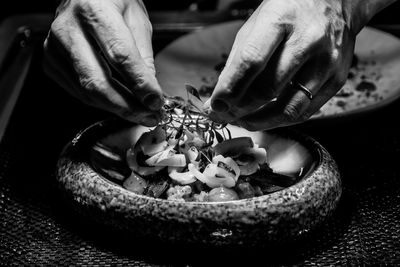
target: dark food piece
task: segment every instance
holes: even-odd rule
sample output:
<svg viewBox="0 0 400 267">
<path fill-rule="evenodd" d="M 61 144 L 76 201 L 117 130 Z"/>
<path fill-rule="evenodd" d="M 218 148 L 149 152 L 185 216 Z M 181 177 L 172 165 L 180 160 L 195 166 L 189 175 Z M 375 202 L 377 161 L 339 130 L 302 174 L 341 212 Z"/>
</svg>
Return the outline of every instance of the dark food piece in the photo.
<svg viewBox="0 0 400 267">
<path fill-rule="evenodd" d="M 356 75 L 354 71 L 350 70 L 348 74 L 348 78 L 347 76 L 348 79 L 353 79 Z"/>
<path fill-rule="evenodd" d="M 338 101 L 337 101 L 336 105 L 343 108 L 348 104 L 344 101 L 340 100 Z"/>
<path fill-rule="evenodd" d="M 366 92 L 368 94 L 369 94 L 377 89 L 375 84 L 371 82 L 365 81 L 363 81 L 359 83 L 356 88 L 357 91 Z"/>
<path fill-rule="evenodd" d="M 265 164 L 261 166 L 260 170 L 256 173 L 250 176 L 250 182 L 253 184 L 260 186 L 262 191 L 264 192 L 264 188 L 267 187 L 271 187 L 269 186 L 274 185 L 282 187 L 288 187 L 292 185 L 296 182 L 296 178 L 294 177 L 287 176 L 282 174 L 274 173 L 271 168 L 270 168 Z"/>
<path fill-rule="evenodd" d="M 161 196 L 167 189 L 169 187 L 170 181 L 169 177 L 164 175 L 160 175 L 156 178 L 158 179 L 149 179 L 148 181 L 149 183 L 147 187 L 144 191 L 143 193 L 144 195 L 157 198 Z"/>
<path fill-rule="evenodd" d="M 110 148 L 107 147 L 100 143 L 96 143 L 90 150 L 90 161 L 93 168 L 102 175 L 114 181 L 121 181 L 128 177 L 131 173 L 131 171 L 125 160 L 126 158 L 116 153 Z"/>
<path fill-rule="evenodd" d="M 286 187 L 283 187 L 275 185 L 271 185 L 271 186 L 263 188 L 263 191 L 261 191 L 265 194 L 270 194 L 277 191 L 284 189 Z"/>
<path fill-rule="evenodd" d="M 248 182 L 240 182 L 242 183 L 238 183 L 235 187 L 235 190 L 238 194 L 240 199 L 251 198 L 256 196 L 256 192 L 252 185 Z"/>
<path fill-rule="evenodd" d="M 253 186 L 253 187 L 255 194 L 256 197 L 264 195 L 263 194 L 263 193 L 260 187 L 256 185 Z"/>
<path fill-rule="evenodd" d="M 190 184 L 190 185 L 192 189 L 193 193 L 198 194 L 202 191 L 207 191 L 209 190 L 208 186 L 204 183 L 198 180 L 197 179 L 194 183 Z"/>
<path fill-rule="evenodd" d="M 341 90 L 334 96 L 339 97 L 348 97 L 353 95 L 354 93 L 351 91 L 343 90 L 343 89 Z"/>
<path fill-rule="evenodd" d="M 150 156 L 146 156 L 141 150 L 136 152 L 137 157 L 136 159 L 138 164 L 143 167 L 149 167 L 149 165 L 145 162 L 149 157 Z"/>
</svg>

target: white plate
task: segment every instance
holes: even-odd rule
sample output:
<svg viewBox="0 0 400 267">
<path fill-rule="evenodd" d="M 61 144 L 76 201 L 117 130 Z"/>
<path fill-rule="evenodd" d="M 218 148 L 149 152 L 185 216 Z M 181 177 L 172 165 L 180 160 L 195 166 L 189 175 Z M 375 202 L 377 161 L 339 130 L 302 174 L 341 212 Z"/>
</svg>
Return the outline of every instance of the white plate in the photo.
<svg viewBox="0 0 400 267">
<path fill-rule="evenodd" d="M 358 59 L 357 68 L 352 68 L 353 78 L 349 78 L 340 92 L 321 108 L 321 110 L 311 118 L 329 118 L 349 115 L 372 110 L 390 103 L 400 97 L 400 39 L 379 30 L 365 27 L 357 37 L 355 52 Z M 243 21 L 233 21 L 216 25 L 199 30 L 184 36 L 171 43 L 156 56 L 155 61 L 157 72 L 157 76 L 164 91 L 170 95 L 186 96 L 185 84 L 191 84 L 198 88 L 204 85 L 211 86 L 216 82 L 219 72 L 215 70 L 215 66 L 224 62 L 223 55 L 229 54 L 235 36 Z M 363 80 L 375 86 L 375 90 L 357 90 Z"/>
</svg>

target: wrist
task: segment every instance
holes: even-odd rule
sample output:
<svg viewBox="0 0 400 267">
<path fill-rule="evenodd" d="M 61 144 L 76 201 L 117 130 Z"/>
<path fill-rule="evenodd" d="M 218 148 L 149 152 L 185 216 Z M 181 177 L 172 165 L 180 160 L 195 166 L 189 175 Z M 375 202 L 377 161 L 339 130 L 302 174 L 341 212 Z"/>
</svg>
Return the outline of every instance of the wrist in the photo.
<svg viewBox="0 0 400 267">
<path fill-rule="evenodd" d="M 397 0 L 342 0 L 343 14 L 346 21 L 350 29 L 354 34 L 358 34 L 361 30 L 370 20 L 373 16 L 386 7 Z"/>
</svg>

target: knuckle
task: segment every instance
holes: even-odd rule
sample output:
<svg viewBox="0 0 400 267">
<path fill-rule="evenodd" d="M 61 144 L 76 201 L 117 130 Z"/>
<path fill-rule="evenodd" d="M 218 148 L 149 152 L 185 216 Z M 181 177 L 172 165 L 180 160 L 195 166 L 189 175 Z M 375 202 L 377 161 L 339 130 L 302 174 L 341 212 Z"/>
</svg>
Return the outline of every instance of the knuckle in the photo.
<svg viewBox="0 0 400 267">
<path fill-rule="evenodd" d="M 136 85 L 135 86 L 143 91 L 144 89 L 145 91 L 149 90 L 150 86 L 149 78 L 148 78 L 144 72 L 136 72 L 135 74 L 134 81 Z"/>
<path fill-rule="evenodd" d="M 80 78 L 80 84 L 83 89 L 88 93 L 94 95 L 96 95 L 100 92 L 106 90 L 107 86 L 105 81 L 98 78 L 90 77 L 83 77 L 85 78 Z"/>
<path fill-rule="evenodd" d="M 143 25 L 145 30 L 151 35 L 153 34 L 153 27 L 151 22 L 147 16 L 144 18 Z"/>
<path fill-rule="evenodd" d="M 151 56 L 146 56 L 148 57 L 143 57 L 143 59 L 150 72 L 154 75 L 156 74 L 156 71 L 154 62 L 154 58 Z"/>
<path fill-rule="evenodd" d="M 313 44 L 317 44 L 320 43 L 326 39 L 326 33 L 324 29 L 323 31 L 323 28 L 319 26 L 313 26 L 309 27 L 307 31 L 308 31 L 307 36 L 309 40 L 309 42 Z"/>
<path fill-rule="evenodd" d="M 293 104 L 288 104 L 284 109 L 282 113 L 283 120 L 290 123 L 291 122 L 295 122 L 299 120 L 302 114 L 301 115 L 301 111 L 299 107 Z"/>
<path fill-rule="evenodd" d="M 84 22 L 88 24 L 92 24 L 96 22 L 98 19 L 98 15 L 101 11 L 101 6 L 94 0 L 78 0 L 75 6 L 75 11 L 76 13 L 83 21 Z"/>
<path fill-rule="evenodd" d="M 49 35 L 50 39 L 52 36 L 56 37 L 60 36 L 65 30 L 65 26 L 62 25 L 64 24 L 63 21 L 59 18 L 57 18 L 51 23 Z"/>
<path fill-rule="evenodd" d="M 68 37 L 72 32 L 76 31 L 77 26 L 76 25 L 75 20 L 73 19 L 68 18 L 68 16 L 58 16 L 51 24 L 47 38 L 51 40 L 55 39 L 56 40 L 65 40 L 67 35 Z"/>
<path fill-rule="evenodd" d="M 334 49 L 330 52 L 329 56 L 330 60 L 332 63 L 336 63 L 339 62 L 340 58 L 340 53 L 338 49 Z"/>
<path fill-rule="evenodd" d="M 241 56 L 240 58 L 241 64 L 244 69 L 250 69 L 254 68 L 257 69 L 261 69 L 264 65 L 265 61 L 259 47 L 253 44 L 250 43 L 249 42 L 241 52 Z"/>
<path fill-rule="evenodd" d="M 116 39 L 112 39 L 106 45 L 107 49 L 106 52 L 113 64 L 114 65 L 118 68 L 120 67 L 124 68 L 127 64 L 132 64 L 132 58 L 129 50 L 127 46 L 123 42 L 123 41 Z"/>
</svg>

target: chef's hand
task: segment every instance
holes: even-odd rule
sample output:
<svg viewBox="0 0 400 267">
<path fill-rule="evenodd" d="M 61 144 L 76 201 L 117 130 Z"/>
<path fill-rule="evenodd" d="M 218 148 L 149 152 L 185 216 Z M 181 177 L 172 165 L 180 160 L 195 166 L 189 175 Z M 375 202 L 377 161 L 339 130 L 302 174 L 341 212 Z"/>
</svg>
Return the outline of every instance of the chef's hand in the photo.
<svg viewBox="0 0 400 267">
<path fill-rule="evenodd" d="M 156 79 L 151 41 L 152 29 L 146 10 L 141 0 L 63 0 L 57 10 L 56 16 L 44 45 L 44 66 L 47 73 L 70 93 L 85 103 L 114 113 L 125 119 L 143 124 L 147 126 L 154 126 L 160 118 L 160 109 L 163 103 L 161 88 Z M 112 76 L 112 68 L 119 73 L 119 81 Z"/>
<path fill-rule="evenodd" d="M 394 0 L 264 0 L 258 8 L 238 32 L 226 64 L 219 78 L 211 98 L 205 105 L 214 120 L 236 123 L 250 130 L 268 129 L 298 123 L 307 119 L 334 95 L 345 83 L 352 59 L 356 35 L 373 15 Z"/>
</svg>

